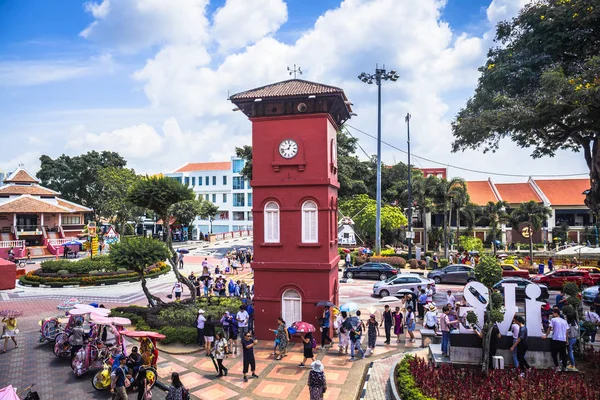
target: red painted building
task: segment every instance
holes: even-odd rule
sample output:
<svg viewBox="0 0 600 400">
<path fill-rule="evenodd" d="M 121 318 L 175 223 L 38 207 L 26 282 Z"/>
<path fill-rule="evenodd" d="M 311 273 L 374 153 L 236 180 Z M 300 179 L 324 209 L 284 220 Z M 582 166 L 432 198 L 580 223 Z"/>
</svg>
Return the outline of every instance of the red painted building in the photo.
<svg viewBox="0 0 600 400">
<path fill-rule="evenodd" d="M 352 109 L 342 89 L 302 80 L 295 79 L 269 85 L 233 95 L 230 99 L 252 122 L 253 174 L 251 185 L 253 189 L 254 251 L 255 294 L 254 299 L 256 336 L 262 339 L 272 340 L 274 334 L 268 330 L 276 328 L 278 316 L 282 316 L 288 325 L 299 320 L 315 324 L 323 309 L 315 307 L 316 301 L 327 300 L 338 303 L 338 278 L 337 223 L 338 189 L 336 132 L 339 125 L 350 118 Z"/>
</svg>

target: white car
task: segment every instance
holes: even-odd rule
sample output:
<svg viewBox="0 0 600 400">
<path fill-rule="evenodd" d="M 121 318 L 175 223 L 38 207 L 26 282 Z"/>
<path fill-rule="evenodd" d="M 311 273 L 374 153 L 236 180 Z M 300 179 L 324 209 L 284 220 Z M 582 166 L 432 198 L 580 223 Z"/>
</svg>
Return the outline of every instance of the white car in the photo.
<svg viewBox="0 0 600 400">
<path fill-rule="evenodd" d="M 416 292 L 418 286 L 422 286 L 420 287 L 425 290 L 428 284 L 435 285 L 434 281 L 421 275 L 406 273 L 395 275 L 383 281 L 374 284 L 373 289 L 373 295 L 384 297 L 387 296 L 395 296 L 399 290 L 406 289 L 412 289 Z"/>
</svg>

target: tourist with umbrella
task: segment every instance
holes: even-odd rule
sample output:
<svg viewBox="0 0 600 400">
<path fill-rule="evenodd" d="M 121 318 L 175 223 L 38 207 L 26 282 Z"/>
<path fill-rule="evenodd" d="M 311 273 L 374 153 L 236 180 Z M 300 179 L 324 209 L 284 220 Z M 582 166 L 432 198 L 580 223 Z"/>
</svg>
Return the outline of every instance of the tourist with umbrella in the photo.
<svg viewBox="0 0 600 400">
<path fill-rule="evenodd" d="M 4 324 L 2 337 L 5 339 L 3 348 L 2 353 L 6 353 L 7 348 L 9 339 L 13 341 L 15 348 L 18 348 L 18 344 L 16 338 L 19 332 L 17 326 L 17 322 L 16 317 L 21 316 L 23 312 L 15 310 L 0 310 L 0 316 L 3 316 L 2 321 Z"/>
<path fill-rule="evenodd" d="M 341 320 L 339 330 L 339 354 L 348 354 L 348 347 L 350 343 L 350 330 L 345 323 L 348 317 L 346 311 L 342 311 L 339 316 Z"/>
<path fill-rule="evenodd" d="M 315 332 L 315 327 L 307 322 L 297 321 L 292 324 L 290 328 L 296 332 L 302 334 L 303 350 L 303 361 L 297 366 L 304 367 L 307 359 L 311 359 L 314 363 L 315 360 L 313 352 L 313 349 L 316 348 L 316 341 L 313 336 L 313 332 Z"/>
</svg>

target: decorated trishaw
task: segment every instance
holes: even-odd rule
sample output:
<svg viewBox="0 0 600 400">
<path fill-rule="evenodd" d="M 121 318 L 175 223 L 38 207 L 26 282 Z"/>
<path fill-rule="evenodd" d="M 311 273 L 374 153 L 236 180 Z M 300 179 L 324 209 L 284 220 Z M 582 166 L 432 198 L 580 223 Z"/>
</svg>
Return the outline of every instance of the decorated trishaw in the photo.
<svg viewBox="0 0 600 400">
<path fill-rule="evenodd" d="M 121 331 L 120 334 L 130 338 L 139 339 L 140 343 L 139 347 L 142 358 L 142 364 L 137 374 L 144 373 L 148 384 L 148 388 L 152 388 L 157 380 L 157 371 L 156 367 L 159 353 L 156 344 L 157 340 L 165 339 L 165 335 L 159 333 L 148 331 Z M 111 374 L 114 362 L 118 362 L 118 357 L 105 360 L 102 370 L 95 374 L 92 380 L 93 387 L 98 390 L 106 390 L 110 388 L 111 384 Z M 123 344 L 123 353 L 120 357 L 126 357 L 126 346 Z M 132 377 L 137 380 L 137 375 Z"/>
<path fill-rule="evenodd" d="M 64 327 L 64 329 L 55 336 L 54 354 L 59 357 L 69 357 L 71 350 L 71 345 L 69 341 L 69 336 L 77 321 L 81 321 L 82 323 L 89 322 L 89 325 L 83 327 L 89 329 L 88 336 L 92 337 L 94 326 L 97 324 L 92 320 L 92 316 L 100 317 L 105 317 L 110 314 L 110 310 L 102 308 L 96 308 L 92 306 L 83 304 L 77 304 L 74 306 L 76 307 L 66 312 L 69 316 Z M 59 321 L 64 323 L 64 319 L 59 319 Z"/>
</svg>

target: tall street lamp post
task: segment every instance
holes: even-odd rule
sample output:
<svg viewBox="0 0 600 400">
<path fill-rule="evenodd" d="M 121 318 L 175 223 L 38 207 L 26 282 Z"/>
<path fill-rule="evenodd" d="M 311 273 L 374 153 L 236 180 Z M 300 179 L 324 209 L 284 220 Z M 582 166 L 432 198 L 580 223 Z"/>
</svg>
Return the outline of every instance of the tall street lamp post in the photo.
<svg viewBox="0 0 600 400">
<path fill-rule="evenodd" d="M 376 200 L 376 229 L 375 252 L 376 255 L 380 255 L 381 251 L 381 84 L 382 80 L 390 80 L 394 82 L 398 80 L 399 76 L 395 70 L 391 70 L 390 72 L 386 72 L 385 67 L 379 69 L 376 65 L 376 69 L 374 74 L 362 73 L 357 77 L 365 83 L 371 84 L 376 83 L 378 87 L 378 117 L 377 140 L 377 177 Z"/>
<path fill-rule="evenodd" d="M 411 114 L 407 112 L 405 119 L 407 126 L 407 138 L 408 160 L 408 198 L 408 242 L 407 240 L 408 248 L 408 260 L 412 260 L 412 240 L 413 236 L 412 227 L 412 196 L 411 173 L 411 169 L 410 146 L 410 124 Z"/>
</svg>

